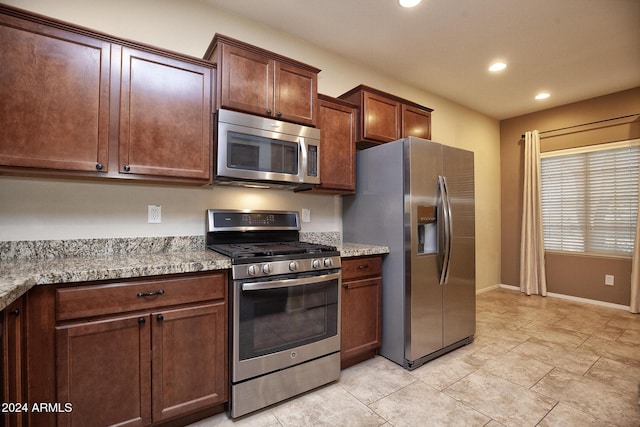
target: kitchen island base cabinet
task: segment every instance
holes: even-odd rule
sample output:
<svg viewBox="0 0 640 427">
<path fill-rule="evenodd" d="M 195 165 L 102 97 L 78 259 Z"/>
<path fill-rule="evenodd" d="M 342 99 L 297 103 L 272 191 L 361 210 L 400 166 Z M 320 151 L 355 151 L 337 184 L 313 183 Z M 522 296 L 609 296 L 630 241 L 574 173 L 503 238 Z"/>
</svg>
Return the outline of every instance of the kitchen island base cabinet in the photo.
<svg viewBox="0 0 640 427">
<path fill-rule="evenodd" d="M 30 400 L 60 403 L 59 413 L 31 414 L 33 425 L 47 425 L 136 426 L 182 424 L 196 421 L 200 413 L 208 415 L 221 411 L 228 398 L 227 347 L 226 271 L 212 274 L 191 274 L 152 279 L 102 284 L 98 283 L 79 286 L 38 286 L 30 291 L 29 321 L 33 332 L 39 331 L 43 344 L 34 337 L 26 343 L 33 349 L 28 358 L 30 366 L 41 365 L 37 375 L 28 377 Z M 55 361 L 48 360 L 46 354 L 55 355 Z"/>
<path fill-rule="evenodd" d="M 355 258 L 346 258 L 342 260 L 341 331 L 341 368 L 346 368 L 374 356 L 381 344 L 381 334 L 382 256 L 367 256 Z"/>
</svg>

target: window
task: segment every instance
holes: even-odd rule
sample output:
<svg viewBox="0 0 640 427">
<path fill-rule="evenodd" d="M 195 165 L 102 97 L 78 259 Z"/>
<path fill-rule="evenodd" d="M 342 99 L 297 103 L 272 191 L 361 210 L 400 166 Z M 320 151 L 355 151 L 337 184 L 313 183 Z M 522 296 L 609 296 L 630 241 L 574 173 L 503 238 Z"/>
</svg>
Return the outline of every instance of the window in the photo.
<svg viewBox="0 0 640 427">
<path fill-rule="evenodd" d="M 638 207 L 638 182 L 640 170 L 640 139 L 626 142 L 541 153 L 542 208 L 545 250 L 629 256 L 633 253 L 633 249 Z"/>
</svg>

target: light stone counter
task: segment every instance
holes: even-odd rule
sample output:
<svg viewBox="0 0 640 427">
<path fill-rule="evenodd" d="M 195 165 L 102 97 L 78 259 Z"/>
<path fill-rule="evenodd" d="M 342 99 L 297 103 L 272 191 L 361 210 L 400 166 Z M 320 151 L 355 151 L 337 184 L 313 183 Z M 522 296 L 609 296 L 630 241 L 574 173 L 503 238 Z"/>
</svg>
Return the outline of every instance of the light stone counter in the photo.
<svg viewBox="0 0 640 427">
<path fill-rule="evenodd" d="M 1 311 L 35 285 L 56 284 L 143 277 L 151 276 L 210 271 L 231 268 L 231 262 L 229 258 L 212 251 L 206 250 L 203 236 L 177 237 L 94 239 L 59 241 L 0 242 L 0 309 Z M 306 236 L 301 233 L 301 239 L 337 246 L 342 257 L 349 257 L 384 254 L 390 252 L 388 247 L 341 242 L 331 232 L 327 238 L 320 233 Z"/>
<path fill-rule="evenodd" d="M 0 242 L 0 310 L 5 308 L 35 285 L 58 284 L 102 280 L 112 280 L 161 275 L 209 271 L 230 268 L 232 263 L 229 258 L 212 251 L 205 250 L 203 239 L 197 237 L 179 238 L 167 237 L 162 238 L 110 239 L 99 239 L 64 241 Z"/>
<path fill-rule="evenodd" d="M 364 244 L 344 242 L 339 244 L 335 245 L 340 251 L 342 257 L 351 257 L 373 255 L 378 255 L 385 254 L 389 253 L 389 248 L 385 246 L 380 246 Z"/>
</svg>

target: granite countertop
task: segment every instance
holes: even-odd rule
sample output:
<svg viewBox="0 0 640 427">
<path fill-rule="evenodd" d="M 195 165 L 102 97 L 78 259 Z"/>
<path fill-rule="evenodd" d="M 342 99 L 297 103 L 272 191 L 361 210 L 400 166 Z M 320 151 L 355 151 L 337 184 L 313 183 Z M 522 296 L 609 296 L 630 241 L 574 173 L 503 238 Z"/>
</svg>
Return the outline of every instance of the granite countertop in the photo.
<svg viewBox="0 0 640 427">
<path fill-rule="evenodd" d="M 182 237 L 141 238 L 127 239 L 97 239 L 65 241 L 11 242 L 0 242 L 0 310 L 2 310 L 34 286 L 42 285 L 107 280 L 209 271 L 231 268 L 231 262 L 228 257 L 205 249 L 202 237 Z M 382 254 L 390 252 L 387 247 L 349 243 L 333 242 L 328 243 L 336 246 L 344 257 Z M 306 240 L 318 240 L 315 235 Z"/>
<path fill-rule="evenodd" d="M 5 308 L 35 285 L 55 284 L 103 280 L 113 280 L 139 277 L 208 271 L 231 268 L 231 262 L 229 258 L 214 252 L 202 249 L 198 250 L 161 253 L 74 257 L 43 259 L 22 259 L 10 261 L 2 261 L 0 265 L 0 310 Z"/>
</svg>

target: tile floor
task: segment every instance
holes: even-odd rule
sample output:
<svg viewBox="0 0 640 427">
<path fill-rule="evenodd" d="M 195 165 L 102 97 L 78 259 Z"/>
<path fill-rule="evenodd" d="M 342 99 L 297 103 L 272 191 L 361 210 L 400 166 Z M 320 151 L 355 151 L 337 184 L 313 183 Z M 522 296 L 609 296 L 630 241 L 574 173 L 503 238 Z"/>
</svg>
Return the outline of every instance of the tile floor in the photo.
<svg viewBox="0 0 640 427">
<path fill-rule="evenodd" d="M 528 296 L 513 290 L 498 289 L 477 295 L 477 332 L 474 342 L 410 372 L 379 356 L 345 370 L 337 382 L 234 421 L 221 414 L 197 423 L 192 427 L 227 426 L 291 427 L 296 426 L 543 426 L 640 426 L 640 410 L 638 392 L 640 377 L 640 317 L 623 310 L 579 303 L 550 297 Z"/>
</svg>

